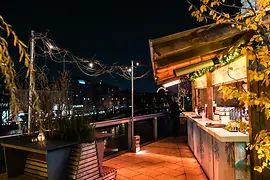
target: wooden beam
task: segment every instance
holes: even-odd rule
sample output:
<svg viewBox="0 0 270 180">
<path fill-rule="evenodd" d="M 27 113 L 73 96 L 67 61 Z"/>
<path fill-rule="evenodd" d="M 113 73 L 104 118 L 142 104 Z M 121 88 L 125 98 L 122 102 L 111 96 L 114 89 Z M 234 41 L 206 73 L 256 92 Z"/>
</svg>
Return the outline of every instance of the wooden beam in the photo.
<svg viewBox="0 0 270 180">
<path fill-rule="evenodd" d="M 218 41 L 223 40 L 221 39 L 232 37 L 242 32 L 236 28 L 234 28 L 227 24 L 218 25 L 212 24 L 206 26 L 197 28 L 171 35 L 163 37 L 158 39 L 152 40 L 154 48 L 159 52 L 161 56 L 172 53 L 174 53 L 180 49 L 183 49 L 195 46 L 198 44 L 209 43 L 209 42 Z"/>
<path fill-rule="evenodd" d="M 212 119 L 213 119 L 213 93 L 212 78 L 212 74 L 211 72 L 207 72 L 206 74 L 207 88 L 207 113 L 206 111 L 207 115 L 207 118 Z"/>
<path fill-rule="evenodd" d="M 201 62 L 206 61 L 215 57 L 219 54 L 219 52 L 215 52 L 215 53 L 208 54 L 204 56 L 200 56 L 191 58 L 183 61 L 181 62 L 177 62 L 168 66 L 162 68 L 158 68 L 156 69 L 157 73 L 168 72 L 168 71 L 172 71 L 176 69 L 182 68 L 186 66 L 187 66 Z"/>
<path fill-rule="evenodd" d="M 196 102 L 196 91 L 194 83 L 194 82 L 195 81 L 191 82 L 192 90 L 192 111 L 195 112 Z"/>
<path fill-rule="evenodd" d="M 168 82 L 173 81 L 175 79 L 180 79 L 176 77 L 175 77 L 172 70 L 177 69 L 194 64 L 211 59 L 215 57 L 220 52 L 216 52 L 216 53 L 208 55 L 201 57 L 196 57 L 198 58 L 188 60 L 184 63 L 178 64 L 173 65 L 175 66 L 170 66 L 166 68 L 162 69 L 160 69 L 156 70 L 155 77 L 156 83 L 159 85 L 164 84 Z"/>
<path fill-rule="evenodd" d="M 206 44 L 201 45 L 201 44 L 198 45 L 188 49 L 188 50 L 183 51 L 179 52 L 175 55 L 170 56 L 165 58 L 158 58 L 154 60 L 156 64 L 157 68 L 169 66 L 169 65 L 174 63 L 176 62 L 181 63 L 181 61 L 196 57 L 201 56 L 202 56 L 213 53 L 217 51 L 223 50 L 229 46 L 238 39 L 241 37 L 237 36 L 236 37 L 230 38 L 220 41 L 213 42 Z"/>
</svg>

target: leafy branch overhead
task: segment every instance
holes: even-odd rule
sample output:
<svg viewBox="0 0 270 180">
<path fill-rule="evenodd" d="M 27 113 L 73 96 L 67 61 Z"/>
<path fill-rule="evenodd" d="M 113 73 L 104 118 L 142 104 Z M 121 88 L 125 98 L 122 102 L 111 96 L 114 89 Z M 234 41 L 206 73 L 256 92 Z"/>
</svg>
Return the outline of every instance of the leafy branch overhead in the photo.
<svg viewBox="0 0 270 180">
<path fill-rule="evenodd" d="M 10 38 L 13 38 L 13 46 L 17 47 L 18 48 L 19 58 L 19 62 L 24 61 L 25 66 L 28 67 L 29 65 L 29 55 L 27 52 L 27 46 L 21 41 L 19 39 L 15 32 L 12 30 L 11 25 L 6 23 L 3 18 L 4 17 L 0 16 L 0 24 L 1 22 L 0 28 L 3 33 L 1 34 L 6 34 L 6 36 L 0 36 L 0 58 L 1 64 L 0 62 L 1 71 L 2 75 L 3 75 L 6 88 L 9 92 L 10 96 L 10 100 L 11 108 L 14 114 L 17 114 L 18 110 L 18 106 L 16 102 L 17 101 L 16 94 L 16 90 L 17 90 L 15 81 L 16 73 L 15 69 L 14 68 L 14 62 L 11 57 L 9 53 L 7 40 Z"/>
<path fill-rule="evenodd" d="M 222 66 L 230 63 L 236 59 L 237 58 L 241 56 L 241 50 L 242 49 L 238 48 L 236 50 L 227 55 L 225 55 L 221 57 L 217 60 L 220 62 L 216 65 L 214 65 L 210 67 L 204 68 L 200 70 L 194 72 L 190 74 L 189 73 L 189 78 L 192 82 L 193 81 L 202 76 L 208 72 L 212 72 L 213 71 L 220 66 Z"/>
<path fill-rule="evenodd" d="M 200 5 L 196 6 L 189 0 L 186 1 L 190 4 L 189 11 L 191 11 L 191 16 L 195 18 L 199 22 L 206 22 L 209 20 L 215 22 L 215 24 L 228 24 L 244 33 L 251 33 L 249 40 L 240 50 L 241 56 L 246 56 L 249 62 L 248 79 L 249 83 L 261 83 L 262 86 L 269 87 L 270 61 L 270 55 L 269 51 L 270 45 L 270 38 L 269 40 L 270 28 L 269 19 L 270 0 L 259 0 L 255 1 L 251 0 L 244 0 L 238 5 L 226 0 L 200 0 Z M 227 86 L 221 86 L 220 90 L 230 99 L 235 98 L 240 101 L 244 102 L 250 106 L 255 107 L 262 112 L 264 112 L 266 119 L 270 119 L 270 100 L 268 92 L 263 91 L 256 93 L 248 91 L 240 91 L 233 87 Z M 254 169 L 259 172 L 262 172 L 264 168 L 270 168 L 270 155 L 267 153 L 270 152 L 270 133 L 262 130 L 256 137 L 253 144 L 249 146 L 250 150 L 255 149 L 258 155 L 258 158 L 262 160 L 262 164 L 255 167 Z M 199 72 L 195 72 L 191 78 L 195 79 L 208 70 L 204 69 Z"/>
</svg>

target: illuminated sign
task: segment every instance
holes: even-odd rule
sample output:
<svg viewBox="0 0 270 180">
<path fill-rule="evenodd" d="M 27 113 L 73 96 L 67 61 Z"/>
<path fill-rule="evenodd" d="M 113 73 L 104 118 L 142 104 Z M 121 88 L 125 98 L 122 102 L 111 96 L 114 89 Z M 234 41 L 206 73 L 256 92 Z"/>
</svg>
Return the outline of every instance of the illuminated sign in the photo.
<svg viewBox="0 0 270 180">
<path fill-rule="evenodd" d="M 78 80 L 78 83 L 81 84 L 85 84 L 85 81 L 83 80 Z"/>
<path fill-rule="evenodd" d="M 83 108 L 83 105 L 73 105 L 73 108 Z"/>
</svg>

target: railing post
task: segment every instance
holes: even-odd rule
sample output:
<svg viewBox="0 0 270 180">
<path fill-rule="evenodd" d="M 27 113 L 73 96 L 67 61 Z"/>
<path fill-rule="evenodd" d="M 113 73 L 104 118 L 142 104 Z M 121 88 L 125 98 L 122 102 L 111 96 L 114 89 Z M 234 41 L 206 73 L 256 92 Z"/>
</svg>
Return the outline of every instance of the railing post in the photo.
<svg viewBox="0 0 270 180">
<path fill-rule="evenodd" d="M 157 124 L 157 118 L 156 116 L 153 120 L 153 134 L 154 140 L 157 140 L 158 135 Z"/>
<path fill-rule="evenodd" d="M 132 146 L 132 126 L 131 122 L 128 122 L 128 150 L 131 150 Z"/>
</svg>

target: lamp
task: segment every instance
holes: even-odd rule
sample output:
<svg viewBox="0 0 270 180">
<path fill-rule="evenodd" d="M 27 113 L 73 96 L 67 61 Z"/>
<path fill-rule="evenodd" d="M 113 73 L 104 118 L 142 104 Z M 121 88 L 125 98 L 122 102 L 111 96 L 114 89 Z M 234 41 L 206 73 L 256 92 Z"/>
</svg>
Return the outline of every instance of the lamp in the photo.
<svg viewBox="0 0 270 180">
<path fill-rule="evenodd" d="M 45 140 L 45 136 L 43 132 L 39 132 L 38 137 L 37 138 L 39 142 L 43 142 Z"/>
<path fill-rule="evenodd" d="M 167 83 L 162 86 L 165 88 L 167 88 L 175 85 L 180 83 L 181 82 L 179 78 L 178 80 L 177 80 L 170 82 Z"/>
<path fill-rule="evenodd" d="M 204 61 L 193 65 L 187 66 L 183 68 L 178 69 L 173 71 L 175 76 L 177 77 L 185 75 L 201 69 L 213 66 L 214 64 L 213 60 L 207 60 L 209 61 Z"/>
</svg>

